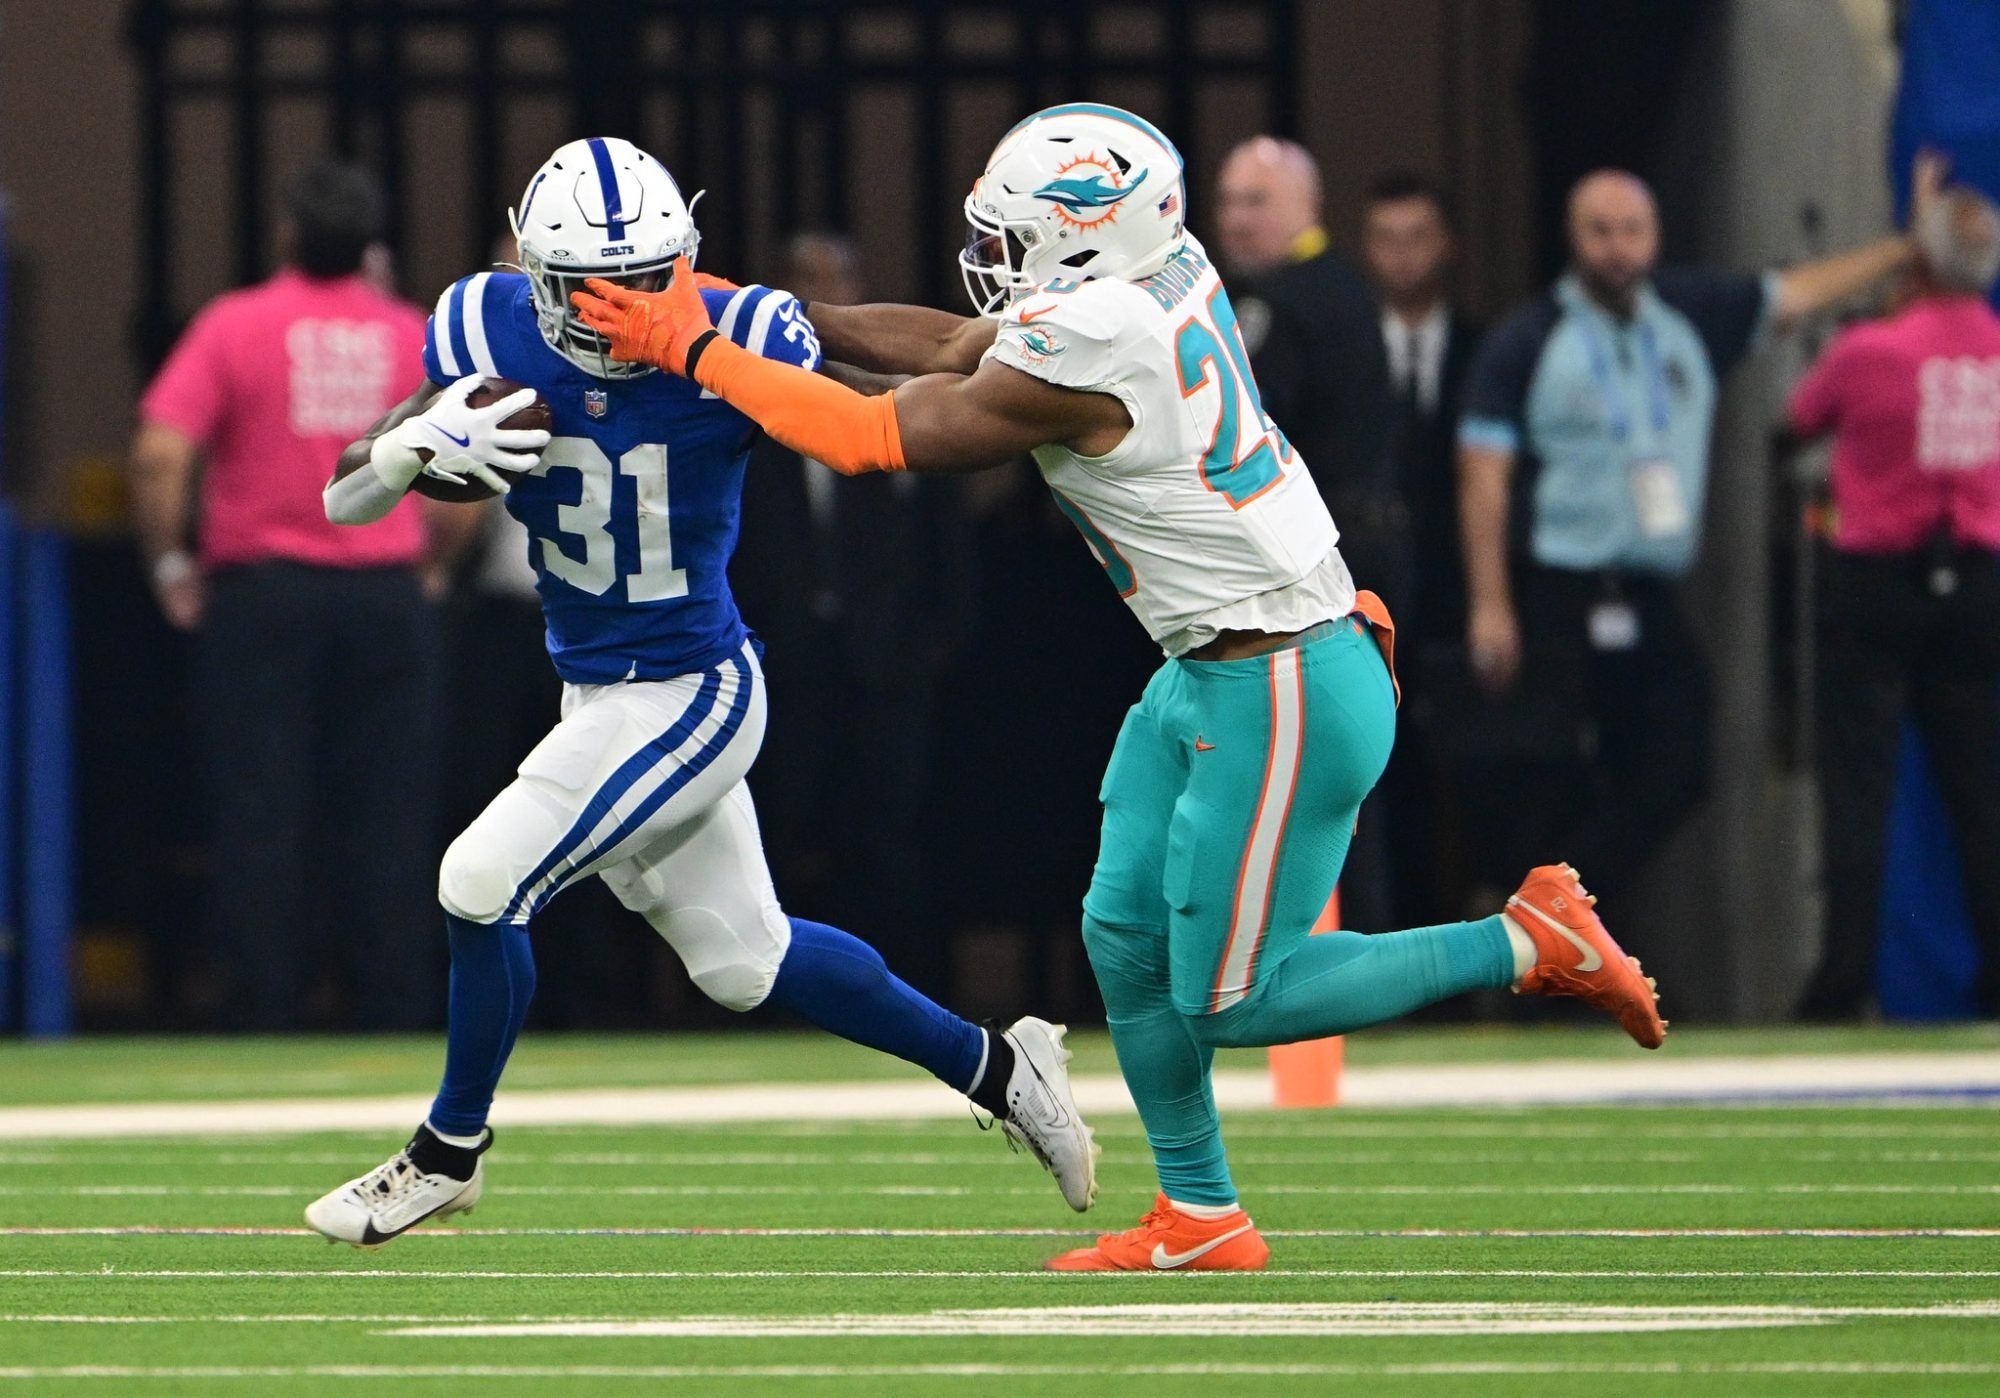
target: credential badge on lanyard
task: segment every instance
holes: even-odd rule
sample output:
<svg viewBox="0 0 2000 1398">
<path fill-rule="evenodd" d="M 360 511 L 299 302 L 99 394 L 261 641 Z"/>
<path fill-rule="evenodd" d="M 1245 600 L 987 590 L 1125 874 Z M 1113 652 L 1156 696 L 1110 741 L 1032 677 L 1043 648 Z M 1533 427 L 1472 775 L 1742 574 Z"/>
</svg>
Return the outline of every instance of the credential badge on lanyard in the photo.
<svg viewBox="0 0 2000 1398">
<path fill-rule="evenodd" d="M 1692 526 L 1692 513 L 1678 473 L 1663 452 L 1671 421 L 1665 378 L 1652 326 L 1642 321 L 1636 326 L 1653 432 L 1644 450 L 1634 439 L 1633 417 L 1614 373 L 1598 325 L 1587 315 L 1582 320 L 1591 366 L 1605 408 L 1613 440 L 1624 455 L 1637 525 L 1643 539 L 1660 539 L 1684 535 Z"/>
</svg>

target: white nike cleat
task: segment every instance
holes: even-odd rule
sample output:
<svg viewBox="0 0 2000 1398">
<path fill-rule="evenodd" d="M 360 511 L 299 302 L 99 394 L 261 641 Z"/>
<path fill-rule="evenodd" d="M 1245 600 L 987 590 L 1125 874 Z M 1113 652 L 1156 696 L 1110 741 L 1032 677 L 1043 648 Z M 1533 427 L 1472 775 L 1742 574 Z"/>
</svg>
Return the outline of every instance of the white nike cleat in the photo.
<svg viewBox="0 0 2000 1398">
<path fill-rule="evenodd" d="M 483 1160 L 475 1160 L 471 1178 L 460 1180 L 445 1174 L 423 1172 L 411 1157 L 411 1149 L 420 1143 L 416 1140 L 375 1169 L 316 1200 L 304 1210 L 306 1223 L 333 1242 L 345 1242 L 362 1248 L 376 1248 L 422 1222 L 471 1212 L 483 1193 Z M 488 1131 L 481 1152 L 491 1145 L 492 1133 Z"/>
<path fill-rule="evenodd" d="M 1009 1116 L 1000 1123 L 1009 1140 L 1028 1150 L 1054 1176 L 1067 1204 L 1078 1213 L 1087 1210 L 1095 1200 L 1097 1189 L 1095 1170 L 1101 1149 L 1075 1107 L 1066 1066 L 1073 1055 L 1062 1045 L 1067 1028 L 1032 1017 L 1021 1018 L 1003 1032 L 1016 1055 L 1006 1092 Z"/>
</svg>

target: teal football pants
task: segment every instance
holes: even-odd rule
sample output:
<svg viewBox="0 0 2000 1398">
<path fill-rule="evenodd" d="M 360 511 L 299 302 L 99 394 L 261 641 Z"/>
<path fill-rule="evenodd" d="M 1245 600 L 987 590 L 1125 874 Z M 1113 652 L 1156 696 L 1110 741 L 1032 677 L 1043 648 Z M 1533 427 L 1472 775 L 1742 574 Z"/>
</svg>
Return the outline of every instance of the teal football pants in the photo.
<svg viewBox="0 0 2000 1398">
<path fill-rule="evenodd" d="M 1363 1028 L 1466 990 L 1511 982 L 1512 953 L 1501 919 L 1375 935 L 1310 933 L 1337 882 L 1360 805 L 1386 765 L 1394 734 L 1395 698 L 1388 667 L 1363 621 L 1348 618 L 1322 625 L 1279 652 L 1224 663 L 1171 660 L 1158 671 L 1122 727 L 1103 785 L 1104 818 L 1098 863 L 1084 906 L 1084 937 L 1124 1076 L 1141 1112 L 1164 1193 L 1182 1202 L 1224 1204 L 1234 1199 L 1209 1077 L 1214 1048 L 1296 1042 Z"/>
</svg>

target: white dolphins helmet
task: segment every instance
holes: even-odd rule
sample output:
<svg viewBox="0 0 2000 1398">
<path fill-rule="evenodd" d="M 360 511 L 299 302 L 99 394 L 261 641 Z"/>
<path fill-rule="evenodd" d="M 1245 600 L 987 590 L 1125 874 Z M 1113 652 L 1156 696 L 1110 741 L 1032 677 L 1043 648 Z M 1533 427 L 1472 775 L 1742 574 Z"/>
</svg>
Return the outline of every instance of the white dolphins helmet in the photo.
<svg viewBox="0 0 2000 1398">
<path fill-rule="evenodd" d="M 562 145 L 532 177 L 510 218 L 543 337 L 556 352 L 589 374 L 605 379 L 635 377 L 654 371 L 651 366 L 613 361 L 606 339 L 580 322 L 568 298 L 589 277 L 601 277 L 644 292 L 665 286 L 677 255 L 694 259 L 700 242 L 688 202 L 661 161 L 620 138 L 587 138 Z"/>
<path fill-rule="evenodd" d="M 959 262 L 977 314 L 995 317 L 1013 300 L 1059 279 L 1119 278 L 1132 281 L 1154 274 L 1181 250 L 1185 240 L 1184 164 L 1172 142 L 1151 123 L 1123 109 L 1095 103 L 1071 103 L 1048 108 L 1022 121 L 1000 140 L 965 203 L 969 239 Z"/>
</svg>

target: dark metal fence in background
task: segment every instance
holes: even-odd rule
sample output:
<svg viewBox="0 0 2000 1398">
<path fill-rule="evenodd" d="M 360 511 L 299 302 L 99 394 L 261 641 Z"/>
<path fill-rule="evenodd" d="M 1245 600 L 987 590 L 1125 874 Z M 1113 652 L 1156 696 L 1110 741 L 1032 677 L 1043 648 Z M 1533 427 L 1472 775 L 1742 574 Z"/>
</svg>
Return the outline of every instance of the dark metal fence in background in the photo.
<svg viewBox="0 0 2000 1398">
<path fill-rule="evenodd" d="M 778 236 L 812 224 L 897 239 L 919 269 L 910 289 L 937 303 L 948 294 L 966 141 L 983 146 L 1000 129 L 965 119 L 962 98 L 981 93 L 1015 116 L 1059 99 L 1098 98 L 1146 108 L 1194 158 L 1217 103 L 1254 104 L 1256 125 L 1291 133 L 1299 122 L 1298 22 L 1291 0 L 1169 0 L 1145 5 L 1098 0 L 1013 0 L 1003 7 L 927 0 L 241 0 L 133 0 L 128 37 L 141 74 L 142 225 L 138 248 L 137 345 L 148 363 L 164 348 L 192 300 L 216 288 L 184 286 L 178 270 L 190 215 L 182 187 L 194 162 L 216 162 L 227 185 L 220 225 L 199 235 L 228 239 L 232 279 L 246 283 L 266 271 L 274 177 L 317 153 L 273 149 L 276 107 L 316 109 L 332 151 L 372 163 L 389 188 L 393 245 L 406 249 L 432 207 L 446 207 L 453 264 L 482 263 L 520 176 L 507 137 L 510 114 L 522 102 L 552 104 L 566 118 L 567 134 L 620 133 L 663 155 L 689 189 L 706 187 L 703 246 L 728 259 L 764 253 Z M 414 152 L 437 139 L 462 139 L 461 190 L 440 192 L 416 184 Z M 226 149 L 200 149 L 179 130 L 192 106 L 220 103 L 229 111 Z M 885 133 L 876 117 L 887 99 L 907 131 Z"/>
</svg>

